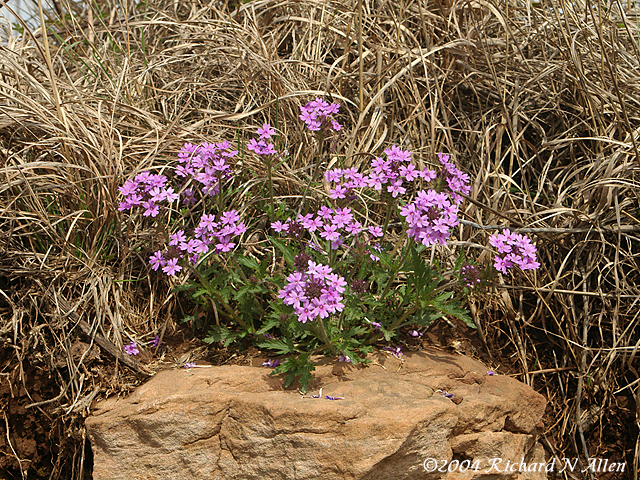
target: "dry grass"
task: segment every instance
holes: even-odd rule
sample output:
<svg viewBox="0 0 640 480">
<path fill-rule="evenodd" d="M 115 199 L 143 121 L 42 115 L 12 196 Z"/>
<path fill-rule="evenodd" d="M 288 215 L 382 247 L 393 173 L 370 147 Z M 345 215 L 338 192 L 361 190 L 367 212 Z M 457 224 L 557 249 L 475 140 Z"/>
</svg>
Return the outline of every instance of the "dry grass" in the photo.
<svg viewBox="0 0 640 480">
<path fill-rule="evenodd" d="M 640 115 L 640 29 L 635 16 L 616 3 L 608 9 L 593 1 L 525 3 L 482 0 L 367 2 L 253 0 L 245 3 L 166 2 L 146 4 L 99 2 L 101 10 L 60 2 L 59 7 L 74 14 L 50 23 L 46 39 L 40 29 L 13 36 L 0 49 L 0 328 L 3 394 L 25 399 L 30 411 L 52 420 L 61 439 L 67 429 L 76 435 L 62 443 L 46 473 L 51 478 L 84 478 L 83 419 L 94 396 L 123 389 L 133 380 L 117 370 L 106 375 L 85 366 L 88 350 L 73 354 L 78 338 L 91 345 L 101 337 L 119 349 L 130 340 L 174 326 L 167 285 L 149 272 L 144 247 L 155 235 L 117 212 L 117 186 L 137 171 L 169 169 L 184 141 L 240 141 L 265 120 L 278 126 L 293 158 L 276 172 L 276 193 L 282 197 L 299 194 L 313 167 L 297 114 L 299 105 L 320 94 L 341 102 L 346 129 L 340 143 L 347 162 L 356 165 L 391 142 L 411 148 L 419 162 L 429 163 L 436 152 L 447 151 L 476 180 L 459 239 L 483 244 L 495 225 L 514 227 L 535 237 L 543 266 L 536 274 L 505 281 L 518 287 L 494 291 L 471 310 L 496 361 L 512 353 L 513 363 L 503 366 L 548 396 L 551 405 L 544 437 L 549 455 L 606 457 L 628 462 L 628 478 L 637 478 L 639 463 L 640 376 L 637 371 L 640 228 L 639 181 Z M 36 475 L 27 458 L 6 441 L 4 466 L 27 478 Z M 52 374 L 59 388 L 37 399 L 32 388 L 38 377 Z M 20 418 L 8 406 L 3 408 L 3 437 L 11 439 Z M 255 175 L 247 189 L 265 180 L 259 165 L 249 164 Z"/>
</svg>

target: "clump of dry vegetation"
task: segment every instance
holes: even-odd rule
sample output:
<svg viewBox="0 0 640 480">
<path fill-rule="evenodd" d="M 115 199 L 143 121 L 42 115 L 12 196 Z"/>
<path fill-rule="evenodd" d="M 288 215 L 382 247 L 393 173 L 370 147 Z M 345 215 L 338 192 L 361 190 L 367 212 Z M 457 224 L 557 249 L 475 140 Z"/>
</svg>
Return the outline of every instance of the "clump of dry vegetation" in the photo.
<svg viewBox="0 0 640 480">
<path fill-rule="evenodd" d="M 147 246 L 155 237 L 117 212 L 118 186 L 129 176 L 146 169 L 170 169 L 183 142 L 241 141 L 266 120 L 282 129 L 294 160 L 275 172 L 276 196 L 299 195 L 312 170 L 298 117 L 299 106 L 317 95 L 342 102 L 342 150 L 351 164 L 393 142 L 413 151 L 416 158 L 429 163 L 436 152 L 445 151 L 474 179 L 472 198 L 457 240 L 470 243 L 487 237 L 498 224 L 531 235 L 537 243 L 542 268 L 478 299 L 470 306 L 488 356 L 501 371 L 514 374 L 547 396 L 550 402 L 543 439 L 548 455 L 571 458 L 604 457 L 627 463 L 627 478 L 636 478 L 639 464 L 640 377 L 637 370 L 640 228 L 639 182 L 640 116 L 640 25 L 626 4 L 551 0 L 540 3 L 489 0 L 337 2 L 251 0 L 246 2 L 56 2 L 59 11 L 41 15 L 47 27 L 18 33 L 6 27 L 0 53 L 0 371 L 1 451 L 0 468 L 19 478 L 88 478 L 90 468 L 83 421 L 95 396 L 124 392 L 149 368 L 118 353 L 131 337 L 174 329 L 176 304 L 166 281 L 149 271 Z M 256 165 L 250 165 L 259 184 L 266 174 Z"/>
</svg>

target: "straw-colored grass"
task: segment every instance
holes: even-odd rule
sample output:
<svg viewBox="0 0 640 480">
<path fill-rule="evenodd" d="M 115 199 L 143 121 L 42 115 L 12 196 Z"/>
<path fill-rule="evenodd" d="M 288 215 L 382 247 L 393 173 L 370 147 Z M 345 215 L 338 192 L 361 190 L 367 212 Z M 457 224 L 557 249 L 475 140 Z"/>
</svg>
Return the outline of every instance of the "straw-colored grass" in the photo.
<svg viewBox="0 0 640 480">
<path fill-rule="evenodd" d="M 108 369 L 109 378 L 85 367 L 86 349 L 76 356 L 71 347 L 80 339 L 88 345 L 104 341 L 119 349 L 133 337 L 138 339 L 175 326 L 174 301 L 166 281 L 151 272 L 146 261 L 155 233 L 117 211 L 118 185 L 140 170 L 170 170 L 184 141 L 244 141 L 265 120 L 277 126 L 292 157 L 274 173 L 277 197 L 299 196 L 313 170 L 312 153 L 298 118 L 299 106 L 318 95 L 342 102 L 341 119 L 345 126 L 339 146 L 349 164 L 358 165 L 393 142 L 411 149 L 420 163 L 432 163 L 436 152 L 446 151 L 472 176 L 474 189 L 456 240 L 483 244 L 498 225 L 529 233 L 536 240 L 542 265 L 538 272 L 503 280 L 506 286 L 477 300 L 471 309 L 490 354 L 496 361 L 513 358 L 505 368 L 549 397 L 550 408 L 543 437 L 548 454 L 568 458 L 605 457 L 628 462 L 628 478 L 638 478 L 640 401 L 638 302 L 640 235 L 639 175 L 640 123 L 640 24 L 624 4 L 607 6 L 591 0 L 529 2 L 484 0 L 368 2 L 250 0 L 246 2 L 175 2 L 74 4 L 57 2 L 67 15 L 49 21 L 45 37 L 41 28 L 19 35 L 6 29 L 0 58 L 0 330 L 3 394 L 12 401 L 1 407 L 3 466 L 30 479 L 40 467 L 51 478 L 86 478 L 83 420 L 94 397 L 124 390 L 135 382 L 121 367 Z M 34 466 L 10 442 L 22 427 L 11 406 L 26 394 L 27 411 L 54 425 L 59 448 L 48 467 Z M 246 162 L 253 174 L 246 191 L 254 192 L 267 175 L 259 163 Z M 47 374 L 56 380 L 57 391 L 34 395 L 30 388 Z M 116 364 L 114 357 L 103 353 L 103 363 Z"/>
</svg>

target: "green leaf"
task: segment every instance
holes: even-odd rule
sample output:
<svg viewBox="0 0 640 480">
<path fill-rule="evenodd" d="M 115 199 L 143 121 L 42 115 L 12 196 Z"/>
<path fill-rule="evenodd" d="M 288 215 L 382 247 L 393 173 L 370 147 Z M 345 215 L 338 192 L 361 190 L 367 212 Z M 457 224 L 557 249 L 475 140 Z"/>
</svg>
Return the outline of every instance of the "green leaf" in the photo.
<svg viewBox="0 0 640 480">
<path fill-rule="evenodd" d="M 258 271 L 260 270 L 260 264 L 256 259 L 252 257 L 242 256 L 237 256 L 237 261 L 243 265 L 253 270 Z"/>
<path fill-rule="evenodd" d="M 352 365 L 357 365 L 361 363 L 365 364 L 368 363 L 366 359 L 359 355 L 355 350 L 350 347 L 343 347 L 341 350 L 342 354 L 346 356 L 350 359 Z M 367 349 L 364 347 L 359 350 Z"/>
<path fill-rule="evenodd" d="M 283 363 L 274 369 L 271 375 L 285 374 L 285 388 L 288 388 L 292 384 L 296 377 L 300 376 L 300 390 L 305 394 L 308 390 L 308 385 L 311 378 L 311 372 L 315 370 L 315 366 L 309 361 L 310 353 L 305 353 L 296 358 L 289 358 Z"/>
<path fill-rule="evenodd" d="M 192 298 L 195 299 L 199 298 L 200 296 L 207 295 L 209 292 L 209 290 L 205 288 L 199 288 L 193 295 L 192 293 Z"/>
<path fill-rule="evenodd" d="M 443 292 L 432 299 L 432 304 L 440 306 L 440 305 L 448 300 L 453 296 L 453 292 Z"/>
<path fill-rule="evenodd" d="M 296 349 L 291 339 L 287 338 L 285 341 L 278 339 L 267 339 L 256 342 L 256 345 L 261 348 L 272 350 L 278 355 L 285 355 L 296 352 Z"/>
<path fill-rule="evenodd" d="M 454 267 L 454 271 L 458 271 L 461 269 L 462 265 L 466 259 L 464 248 L 462 248 L 459 255 L 456 260 Z"/>
<path fill-rule="evenodd" d="M 278 318 L 270 318 L 265 322 L 263 323 L 261 328 L 255 333 L 258 335 L 262 335 L 269 331 L 272 328 L 280 326 L 281 322 Z"/>
<path fill-rule="evenodd" d="M 177 292 L 181 292 L 186 291 L 193 290 L 197 288 L 197 285 L 196 285 L 192 283 L 187 283 L 185 284 L 176 286 L 172 289 L 174 293 Z"/>
<path fill-rule="evenodd" d="M 468 311 L 461 306 L 457 301 L 452 300 L 446 303 L 434 303 L 434 307 L 436 308 L 445 314 L 453 316 L 463 321 L 468 327 L 475 329 L 477 328 L 473 321 L 468 315 Z"/>
<path fill-rule="evenodd" d="M 261 285 L 249 284 L 251 285 L 246 285 L 238 289 L 238 291 L 234 294 L 234 298 L 238 301 L 242 300 L 243 297 L 248 294 L 253 294 L 252 300 L 255 298 L 256 294 L 262 293 L 266 293 L 266 288 Z"/>
<path fill-rule="evenodd" d="M 412 247 L 411 255 L 412 259 L 413 271 L 407 275 L 407 292 L 406 297 L 410 303 L 417 300 L 423 307 L 429 304 L 431 295 L 438 285 L 440 278 L 428 264 L 423 260 L 417 248 Z"/>
<path fill-rule="evenodd" d="M 418 310 L 415 314 L 409 317 L 406 322 L 399 326 L 399 328 L 410 324 L 416 324 L 422 326 L 428 326 L 435 320 L 444 316 L 444 314 L 438 311 L 433 308 L 423 308 Z"/>
<path fill-rule="evenodd" d="M 239 334 L 231 331 L 227 328 L 220 325 L 216 325 L 211 328 L 208 336 L 203 339 L 203 341 L 210 344 L 220 342 L 226 347 L 228 346 L 236 340 L 244 336 L 244 334 Z"/>
<path fill-rule="evenodd" d="M 308 368 L 304 369 L 300 375 L 300 389 L 303 393 L 307 393 L 309 381 L 311 380 L 312 376 L 311 372 L 315 370 L 315 366 L 308 364 Z"/>
<path fill-rule="evenodd" d="M 342 334 L 344 338 L 351 338 L 359 335 L 363 335 L 367 333 L 368 329 L 364 326 L 360 325 L 357 325 L 352 327 L 347 331 Z"/>
<path fill-rule="evenodd" d="M 270 241 L 281 251 L 285 259 L 290 266 L 294 266 L 294 255 L 290 248 L 285 245 L 281 240 L 274 237 L 269 236 Z"/>
</svg>

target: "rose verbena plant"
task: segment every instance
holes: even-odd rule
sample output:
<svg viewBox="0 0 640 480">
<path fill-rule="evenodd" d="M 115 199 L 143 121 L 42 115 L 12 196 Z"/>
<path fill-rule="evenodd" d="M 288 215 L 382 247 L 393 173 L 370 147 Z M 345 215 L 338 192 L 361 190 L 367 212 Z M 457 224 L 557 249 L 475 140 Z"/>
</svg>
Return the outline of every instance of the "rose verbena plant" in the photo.
<svg viewBox="0 0 640 480">
<path fill-rule="evenodd" d="M 228 344 L 248 336 L 259 346 L 287 359 L 272 363 L 274 374 L 284 373 L 286 387 L 299 377 L 301 390 L 306 391 L 313 369 L 312 357 L 318 354 L 333 355 L 341 361 L 363 364 L 376 343 L 390 344 L 408 326 L 413 337 L 421 334 L 418 330 L 444 315 L 454 316 L 475 327 L 462 306 L 463 296 L 481 284 L 486 271 L 461 253 L 454 260 L 435 254 L 450 238 L 459 221 L 460 206 L 471 190 L 469 176 L 457 168 L 448 154 L 438 153 L 436 168 L 421 168 L 413 160 L 411 152 L 394 145 L 361 166 L 342 165 L 316 175 L 342 128 L 335 118 L 341 105 L 317 99 L 302 107 L 300 117 L 312 135 L 316 150 L 315 168 L 298 204 L 274 203 L 273 171 L 288 153 L 276 150 L 276 128 L 264 123 L 246 145 L 246 155 L 257 155 L 267 167 L 267 191 L 259 209 L 243 210 L 235 182 L 239 182 L 235 159 L 240 155 L 226 142 L 199 145 L 185 144 L 178 156 L 175 178 L 181 182 L 171 187 L 166 176 L 142 172 L 119 188 L 124 198 L 119 210 L 141 209 L 143 217 L 154 219 L 165 245 L 150 256 L 151 268 L 172 277 L 183 276 L 179 289 L 187 291 L 201 308 L 211 306 L 216 322 L 204 341 Z M 506 230 L 490 237 L 489 244 L 497 250 L 493 266 L 504 275 L 514 266 L 524 270 L 539 268 L 535 247 L 527 237 Z M 250 249 L 242 244 L 264 211 L 270 220 L 266 239 L 272 248 Z M 307 198 L 311 185 L 322 181 L 327 193 L 323 198 Z M 183 203 L 177 218 L 170 207 L 179 200 Z M 385 347 L 399 358 L 402 354 L 400 347 Z M 196 324 L 198 312 L 189 318 Z"/>
<path fill-rule="evenodd" d="M 177 290 L 190 292 L 196 305 L 207 308 L 212 305 L 217 319 L 226 317 L 241 326 L 240 337 L 256 332 L 256 322 L 262 313 L 257 297 L 268 292 L 264 286 L 251 282 L 244 273 L 257 266 L 250 259 L 237 255 L 239 238 L 248 230 L 238 210 L 232 207 L 237 191 L 238 174 L 235 159 L 238 154 L 227 141 L 214 144 L 205 143 L 201 145 L 186 143 L 178 154 L 179 165 L 175 168 L 176 190 L 167 184 L 167 177 L 144 172 L 125 182 L 120 191 L 124 198 L 118 209 L 122 211 L 143 210 L 142 216 L 154 218 L 162 248 L 154 252 L 149 259 L 152 270 L 174 277 L 189 272 Z M 197 308 L 194 314 L 183 319 L 197 325 L 200 319 Z M 172 210 L 171 206 L 178 201 L 181 206 Z"/>
</svg>

